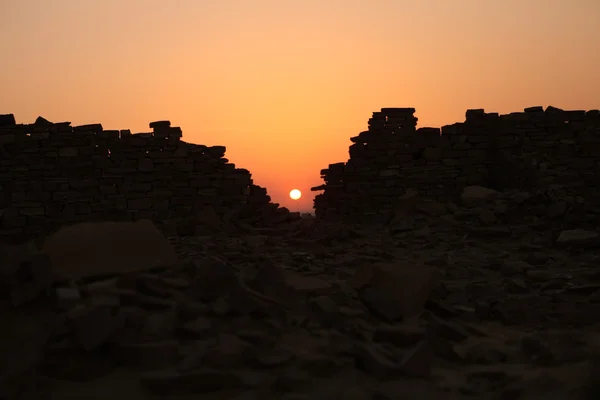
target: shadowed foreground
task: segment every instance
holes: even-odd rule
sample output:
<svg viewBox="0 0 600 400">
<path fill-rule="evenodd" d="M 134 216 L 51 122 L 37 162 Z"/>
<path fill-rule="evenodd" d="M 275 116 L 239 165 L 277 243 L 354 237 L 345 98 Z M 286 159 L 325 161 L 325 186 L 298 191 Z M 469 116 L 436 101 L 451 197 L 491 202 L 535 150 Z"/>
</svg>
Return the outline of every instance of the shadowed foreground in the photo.
<svg viewBox="0 0 600 400">
<path fill-rule="evenodd" d="M 552 399 L 597 398 L 587 383 L 594 379 L 595 358 L 599 357 L 600 273 L 597 268 L 599 237 L 586 222 L 596 218 L 594 207 L 557 190 L 500 193 L 480 186 L 463 190 L 460 203 L 441 203 L 410 192 L 399 201 L 390 219 L 377 226 L 361 227 L 306 218 L 273 223 L 269 228 L 254 228 L 246 224 L 204 236 L 180 236 L 164 227 L 162 234 L 149 223 L 90 224 L 84 229 L 98 232 L 86 238 L 76 226 L 41 243 L 3 247 L 1 268 L 3 337 L 0 366 L 2 399 L 166 399 L 170 398 L 245 399 L 326 399 L 475 398 Z M 132 246 L 112 250 L 106 244 L 118 237 L 129 237 Z M 138 238 L 143 236 L 147 254 L 141 254 Z M 159 263 L 148 259 L 158 253 Z M 561 230 L 566 222 L 574 229 Z"/>
</svg>

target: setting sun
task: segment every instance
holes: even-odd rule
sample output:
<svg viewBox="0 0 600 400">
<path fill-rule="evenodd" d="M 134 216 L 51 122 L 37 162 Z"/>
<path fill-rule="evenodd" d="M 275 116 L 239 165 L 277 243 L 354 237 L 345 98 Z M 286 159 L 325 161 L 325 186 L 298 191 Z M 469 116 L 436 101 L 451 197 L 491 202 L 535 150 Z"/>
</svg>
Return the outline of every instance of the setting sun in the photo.
<svg viewBox="0 0 600 400">
<path fill-rule="evenodd" d="M 289 195 L 291 199 L 296 200 L 300 199 L 302 194 L 301 195 L 301 191 L 297 189 L 294 189 L 290 191 Z"/>
</svg>

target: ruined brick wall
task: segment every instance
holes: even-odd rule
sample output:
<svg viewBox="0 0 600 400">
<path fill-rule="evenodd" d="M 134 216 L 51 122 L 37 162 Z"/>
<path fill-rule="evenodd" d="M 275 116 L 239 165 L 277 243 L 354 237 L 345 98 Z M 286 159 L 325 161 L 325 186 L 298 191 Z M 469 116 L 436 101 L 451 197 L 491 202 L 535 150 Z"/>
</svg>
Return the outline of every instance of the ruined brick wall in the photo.
<svg viewBox="0 0 600 400">
<path fill-rule="evenodd" d="M 521 112 L 502 115 L 476 110 L 467 110 L 465 122 L 437 128 L 418 128 L 413 108 L 384 108 L 369 119 L 369 129 L 350 139 L 353 143 L 349 149 L 350 157 L 348 162 L 333 164 L 320 172 L 326 183 L 311 190 L 324 192 L 315 197 L 315 210 L 318 217 L 330 219 L 346 219 L 355 221 L 385 219 L 407 188 L 415 189 L 426 196 L 442 201 L 454 200 L 464 186 L 479 185 L 504 190 L 560 185 L 584 197 L 598 197 L 600 154 L 600 111 L 565 111 L 552 107 L 530 107 Z"/>
<path fill-rule="evenodd" d="M 259 220 L 268 214 L 284 214 L 288 211 L 271 202 L 265 189 L 254 185 L 248 170 L 237 168 L 224 157 L 226 147 L 196 145 L 182 141 L 182 130 L 171 126 L 169 121 L 160 121 L 149 124 L 153 132 L 133 134 L 127 130 L 104 130 L 100 124 L 72 127 L 69 122 L 53 124 L 41 118 L 31 125 L 16 124 L 13 115 L 0 115 L 0 240 L 23 239 L 50 232 L 62 225 L 75 222 L 101 220 L 135 220 L 146 218 L 156 221 L 175 220 L 191 216 L 210 207 L 221 217 L 234 213 Z"/>
</svg>

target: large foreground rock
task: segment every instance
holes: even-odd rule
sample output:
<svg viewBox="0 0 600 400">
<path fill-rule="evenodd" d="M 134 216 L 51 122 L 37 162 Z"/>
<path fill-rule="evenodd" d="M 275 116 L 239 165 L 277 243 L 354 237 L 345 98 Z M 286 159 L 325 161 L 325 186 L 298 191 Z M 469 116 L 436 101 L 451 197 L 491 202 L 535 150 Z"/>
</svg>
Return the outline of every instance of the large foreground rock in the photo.
<svg viewBox="0 0 600 400">
<path fill-rule="evenodd" d="M 177 255 L 169 243 L 150 220 L 142 220 L 137 222 L 114 222 L 82 223 L 64 227 L 46 239 L 42 247 L 42 252 L 48 255 L 51 261 L 53 272 L 75 278 L 103 275 L 116 275 L 142 271 L 159 267 L 172 267 L 178 263 Z"/>
</svg>

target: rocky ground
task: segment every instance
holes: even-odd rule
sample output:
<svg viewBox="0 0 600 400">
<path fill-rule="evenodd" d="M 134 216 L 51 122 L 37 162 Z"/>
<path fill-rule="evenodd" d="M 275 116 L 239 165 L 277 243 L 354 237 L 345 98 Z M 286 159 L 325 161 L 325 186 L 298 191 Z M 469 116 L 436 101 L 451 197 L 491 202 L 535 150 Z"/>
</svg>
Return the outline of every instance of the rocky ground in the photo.
<svg viewBox="0 0 600 400">
<path fill-rule="evenodd" d="M 167 236 L 179 259 L 175 265 L 125 271 L 107 268 L 108 274 L 88 273 L 84 264 L 78 274 L 68 276 L 32 245 L 5 248 L 0 280 L 4 288 L 0 305 L 2 316 L 0 367 L 1 399 L 224 399 L 369 399 L 376 400 L 418 398 L 600 399 L 600 272 L 598 265 L 600 240 L 595 230 L 599 215 L 584 200 L 555 189 L 532 193 L 517 192 L 501 193 L 477 187 L 465 189 L 461 204 L 441 204 L 410 193 L 399 201 L 398 212 L 383 226 L 360 227 L 303 219 L 268 229 L 242 229 L 201 236 Z"/>
</svg>

